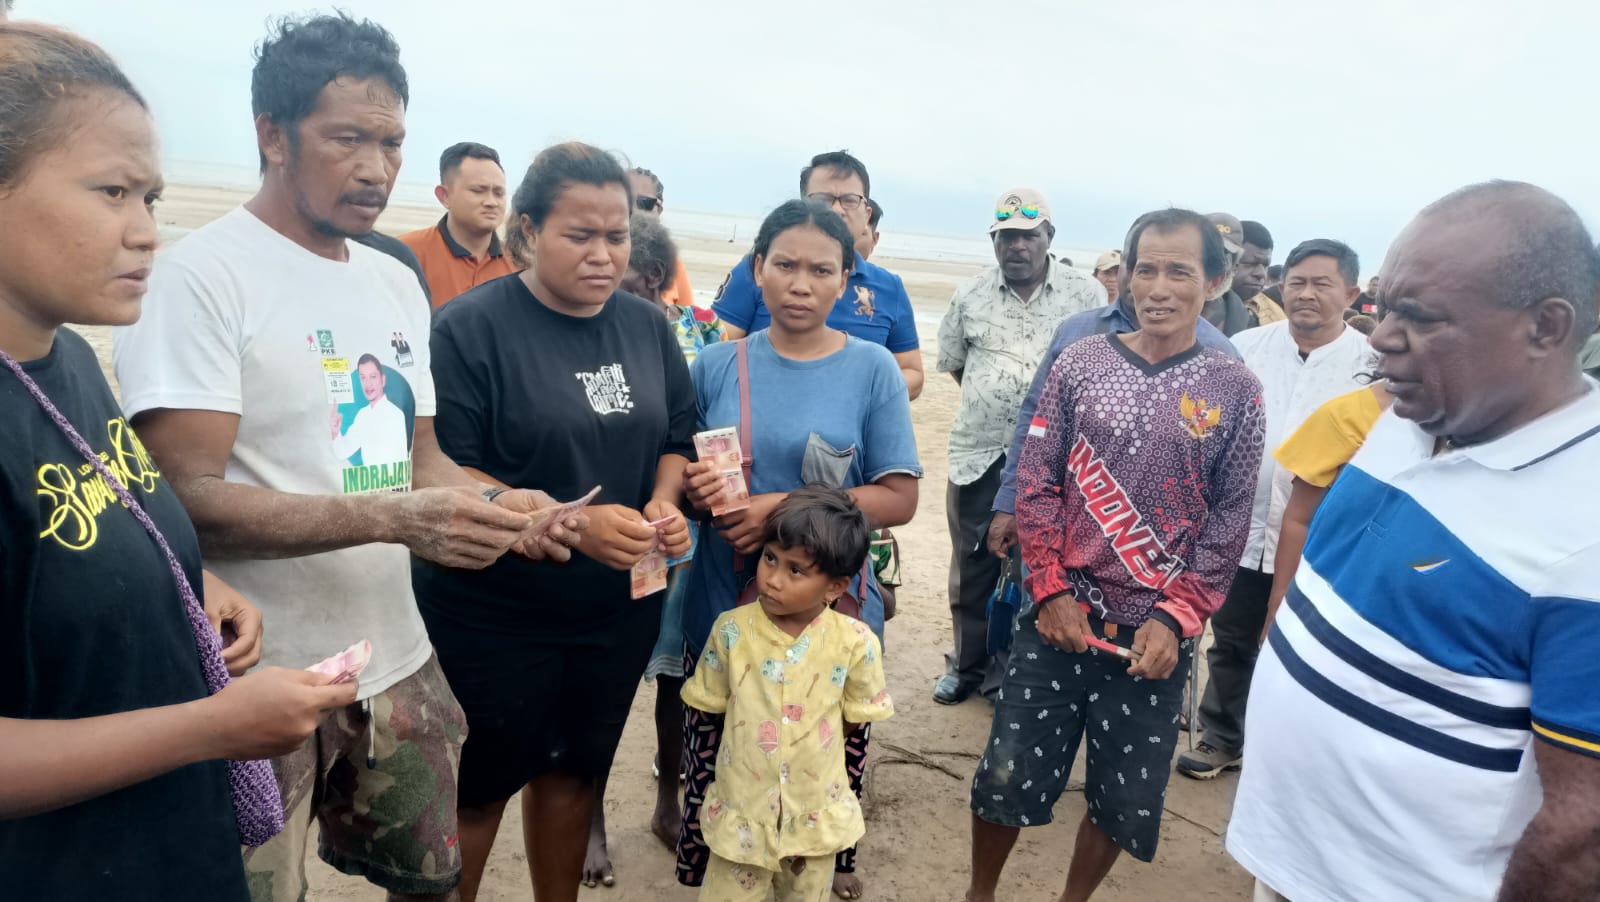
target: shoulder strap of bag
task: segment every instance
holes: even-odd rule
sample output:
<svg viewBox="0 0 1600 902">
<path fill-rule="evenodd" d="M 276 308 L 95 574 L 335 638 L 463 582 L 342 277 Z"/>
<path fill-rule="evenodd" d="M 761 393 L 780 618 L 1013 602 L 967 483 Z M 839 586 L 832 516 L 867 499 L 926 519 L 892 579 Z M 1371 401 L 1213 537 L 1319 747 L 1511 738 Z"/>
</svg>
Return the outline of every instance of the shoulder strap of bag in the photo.
<svg viewBox="0 0 1600 902">
<path fill-rule="evenodd" d="M 752 455 L 752 434 L 748 355 L 748 337 L 735 340 L 736 356 L 736 379 L 739 396 L 739 414 L 738 435 L 742 459 L 741 466 L 747 491 L 751 490 L 751 482 L 753 466 Z M 743 574 L 747 566 L 746 555 L 735 552 L 732 561 L 735 574 Z"/>
<path fill-rule="evenodd" d="M 753 443 L 749 383 L 748 338 L 741 338 L 736 341 L 736 358 L 739 399 L 739 423 L 738 430 L 742 459 L 741 465 L 747 489 L 751 488 Z"/>
</svg>

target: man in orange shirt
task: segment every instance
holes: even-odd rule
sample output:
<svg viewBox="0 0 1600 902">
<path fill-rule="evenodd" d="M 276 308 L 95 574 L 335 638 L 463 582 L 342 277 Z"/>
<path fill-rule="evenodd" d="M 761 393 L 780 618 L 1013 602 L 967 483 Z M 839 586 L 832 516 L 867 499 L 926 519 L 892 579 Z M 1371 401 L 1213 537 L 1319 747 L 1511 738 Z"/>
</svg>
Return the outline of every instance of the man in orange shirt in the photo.
<svg viewBox="0 0 1600 902">
<path fill-rule="evenodd" d="M 447 212 L 435 226 L 397 236 L 416 254 L 425 273 L 434 307 L 439 307 L 456 296 L 484 282 L 515 272 L 518 267 L 503 250 L 497 231 L 504 220 L 507 206 L 505 175 L 496 151 L 482 144 L 463 142 L 446 149 L 440 159 L 440 183 L 434 193 Z"/>
</svg>

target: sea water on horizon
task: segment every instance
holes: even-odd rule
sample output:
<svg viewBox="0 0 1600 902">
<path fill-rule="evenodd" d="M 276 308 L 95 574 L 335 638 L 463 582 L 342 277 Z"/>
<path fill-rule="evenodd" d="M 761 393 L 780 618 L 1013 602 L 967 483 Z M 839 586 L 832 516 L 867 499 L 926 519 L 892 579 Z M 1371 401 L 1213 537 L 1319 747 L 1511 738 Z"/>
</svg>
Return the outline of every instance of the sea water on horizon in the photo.
<svg viewBox="0 0 1600 902">
<path fill-rule="evenodd" d="M 884 232 L 877 251 L 881 256 L 924 261 L 984 265 L 994 262 L 992 244 L 983 236 L 957 236 L 914 232 L 891 229 Z M 761 221 L 760 217 L 744 215 L 668 208 L 662 219 L 675 234 L 704 239 L 720 239 L 741 247 L 748 247 L 753 241 Z M 168 159 L 165 164 L 167 178 L 170 182 L 233 188 L 255 188 L 259 183 L 259 175 L 254 168 L 242 165 Z M 435 205 L 432 185 L 398 182 L 391 196 L 391 203 L 427 207 Z M 1053 250 L 1070 258 L 1079 269 L 1086 269 L 1100 252 L 1056 246 Z"/>
</svg>

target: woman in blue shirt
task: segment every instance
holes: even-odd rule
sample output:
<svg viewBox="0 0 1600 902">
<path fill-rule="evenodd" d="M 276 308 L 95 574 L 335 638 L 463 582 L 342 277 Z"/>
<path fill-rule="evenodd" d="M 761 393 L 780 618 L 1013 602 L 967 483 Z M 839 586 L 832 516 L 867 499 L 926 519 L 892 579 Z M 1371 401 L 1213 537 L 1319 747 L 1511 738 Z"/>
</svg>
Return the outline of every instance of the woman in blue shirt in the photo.
<svg viewBox="0 0 1600 902">
<path fill-rule="evenodd" d="M 797 200 L 785 203 L 767 217 L 756 238 L 750 265 L 772 317 L 770 328 L 746 337 L 751 446 L 743 449 L 751 461 L 749 509 L 717 517 L 704 535 L 690 574 L 683 617 L 688 665 L 691 669 L 717 616 L 733 607 L 753 572 L 764 520 L 789 492 L 813 481 L 848 489 L 875 529 L 905 524 L 915 512 L 921 469 L 916 450 L 905 383 L 891 352 L 827 326 L 827 319 L 848 278 L 855 259 L 853 236 L 842 218 L 824 206 Z M 736 341 L 708 346 L 693 363 L 700 430 L 739 426 L 741 404 Z M 694 753 L 716 744 L 716 725 L 703 714 L 687 708 L 692 765 L 686 792 L 685 828 L 679 843 L 679 881 L 699 885 L 706 849 L 691 824 L 698 823 L 698 802 L 711 775 L 703 770 L 712 758 Z M 684 473 L 689 498 L 699 510 L 708 512 L 717 503 L 721 480 L 712 463 L 693 463 Z M 863 595 L 861 617 L 881 638 L 884 620 L 881 593 L 870 575 L 864 590 L 854 583 L 851 590 Z M 852 774 L 857 773 L 867 737 L 864 730 L 859 744 L 850 748 Z M 853 872 L 853 850 L 841 854 L 840 872 Z"/>
</svg>

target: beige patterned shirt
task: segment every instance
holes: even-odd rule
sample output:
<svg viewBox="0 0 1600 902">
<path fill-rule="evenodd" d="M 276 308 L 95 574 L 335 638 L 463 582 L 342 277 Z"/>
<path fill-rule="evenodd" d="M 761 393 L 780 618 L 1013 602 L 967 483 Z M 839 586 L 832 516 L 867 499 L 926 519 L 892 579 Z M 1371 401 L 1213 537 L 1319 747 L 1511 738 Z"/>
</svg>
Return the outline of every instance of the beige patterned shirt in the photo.
<svg viewBox="0 0 1600 902">
<path fill-rule="evenodd" d="M 1104 286 L 1086 274 L 1053 260 L 1046 281 L 1027 302 L 1007 286 L 997 264 L 958 288 L 940 326 L 937 369 L 941 372 L 962 371 L 961 397 L 949 440 L 949 479 L 958 486 L 976 482 L 1009 447 L 1020 407 L 1059 325 L 1072 315 L 1106 305 Z"/>
</svg>

